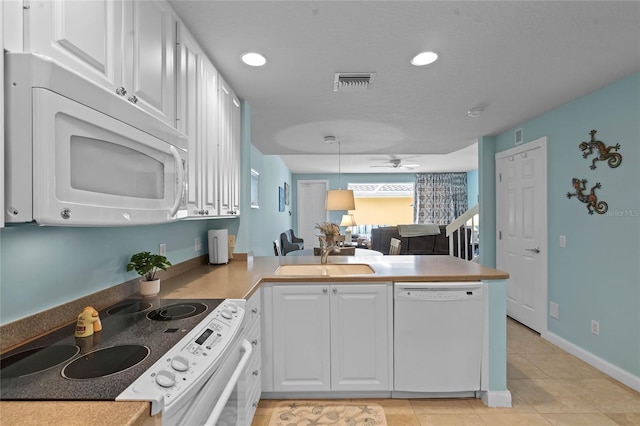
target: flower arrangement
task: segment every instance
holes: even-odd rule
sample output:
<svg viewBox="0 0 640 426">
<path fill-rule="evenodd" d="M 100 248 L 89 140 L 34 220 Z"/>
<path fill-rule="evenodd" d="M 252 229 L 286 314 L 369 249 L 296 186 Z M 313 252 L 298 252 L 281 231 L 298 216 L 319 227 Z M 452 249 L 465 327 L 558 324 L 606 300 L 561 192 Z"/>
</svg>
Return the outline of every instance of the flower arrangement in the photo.
<svg viewBox="0 0 640 426">
<path fill-rule="evenodd" d="M 334 223 L 326 222 L 322 222 L 316 224 L 315 228 L 319 230 L 323 235 L 328 236 L 336 236 L 340 235 L 340 229 L 338 225 Z"/>
</svg>

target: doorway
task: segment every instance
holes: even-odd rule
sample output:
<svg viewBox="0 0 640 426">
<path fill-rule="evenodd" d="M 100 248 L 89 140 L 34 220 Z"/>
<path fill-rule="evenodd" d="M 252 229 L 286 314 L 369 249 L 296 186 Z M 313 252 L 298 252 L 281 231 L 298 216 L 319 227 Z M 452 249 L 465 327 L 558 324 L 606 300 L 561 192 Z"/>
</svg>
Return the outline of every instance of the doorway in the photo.
<svg viewBox="0 0 640 426">
<path fill-rule="evenodd" d="M 325 200 L 328 184 L 328 180 L 299 180 L 297 183 L 297 200 L 298 222 L 297 236 L 303 239 L 306 248 L 314 247 L 319 245 L 316 235 L 320 231 L 316 231 L 315 226 L 318 223 L 327 221 L 327 213 L 325 209 Z"/>
<path fill-rule="evenodd" d="M 496 154 L 496 267 L 509 273 L 510 277 L 507 281 L 507 315 L 540 333 L 547 332 L 547 262 L 547 200 L 546 153 L 547 139 L 544 137 L 521 146 Z"/>
</svg>

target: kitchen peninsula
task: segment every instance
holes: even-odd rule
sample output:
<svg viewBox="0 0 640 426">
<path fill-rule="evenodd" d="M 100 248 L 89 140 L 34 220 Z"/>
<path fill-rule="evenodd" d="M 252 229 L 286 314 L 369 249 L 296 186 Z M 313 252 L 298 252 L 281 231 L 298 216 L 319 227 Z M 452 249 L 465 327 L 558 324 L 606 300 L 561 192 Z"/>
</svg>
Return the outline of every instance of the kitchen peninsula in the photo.
<svg viewBox="0 0 640 426">
<path fill-rule="evenodd" d="M 501 271 L 449 256 L 379 256 L 367 258 L 366 261 L 352 257 L 334 256 L 328 263 L 369 264 L 375 273 L 367 275 L 325 276 L 301 276 L 277 275 L 276 270 L 283 264 L 302 264 L 319 263 L 319 257 L 258 257 L 248 256 L 246 262 L 235 260 L 228 265 L 215 266 L 201 265 L 163 281 L 160 297 L 170 299 L 249 298 L 262 288 L 266 289 L 271 286 L 299 285 L 303 283 L 317 284 L 338 282 L 353 285 L 366 285 L 399 282 L 464 282 L 481 281 L 486 284 L 487 301 L 486 318 L 487 325 L 484 337 L 483 390 L 481 397 L 486 404 L 492 406 L 510 406 L 510 395 L 506 387 L 506 279 L 509 275 Z M 12 419 L 20 419 L 16 424 L 52 424 L 52 419 L 64 417 L 65 424 L 86 424 L 86 413 L 91 412 L 94 425 L 112 424 L 114 412 L 121 412 L 130 418 L 129 424 L 152 424 L 159 420 L 149 416 L 148 402 L 58 402 L 36 403 L 21 401 L 1 401 L 0 406 L 3 422 L 12 423 Z M 11 334 L 11 323 L 2 328 L 3 335 Z"/>
</svg>

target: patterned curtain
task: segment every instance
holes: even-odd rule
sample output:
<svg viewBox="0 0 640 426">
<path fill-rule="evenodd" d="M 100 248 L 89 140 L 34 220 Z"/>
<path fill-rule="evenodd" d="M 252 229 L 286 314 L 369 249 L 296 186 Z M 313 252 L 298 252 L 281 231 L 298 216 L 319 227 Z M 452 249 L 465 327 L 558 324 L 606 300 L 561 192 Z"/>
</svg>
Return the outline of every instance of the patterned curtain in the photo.
<svg viewBox="0 0 640 426">
<path fill-rule="evenodd" d="M 416 182 L 414 190 L 414 220 L 416 224 L 431 223 L 442 225 L 448 224 L 467 210 L 468 203 L 467 196 L 467 173 L 425 173 L 416 175 Z"/>
</svg>

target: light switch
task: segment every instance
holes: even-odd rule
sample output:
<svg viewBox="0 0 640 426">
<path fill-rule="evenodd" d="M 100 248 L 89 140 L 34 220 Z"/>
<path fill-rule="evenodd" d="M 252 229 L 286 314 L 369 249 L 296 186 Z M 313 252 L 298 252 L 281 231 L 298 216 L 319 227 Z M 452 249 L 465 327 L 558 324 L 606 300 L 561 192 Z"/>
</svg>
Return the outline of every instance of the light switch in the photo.
<svg viewBox="0 0 640 426">
<path fill-rule="evenodd" d="M 564 235 L 560 235 L 559 238 L 559 246 L 562 248 L 566 248 L 566 236 Z"/>
</svg>

